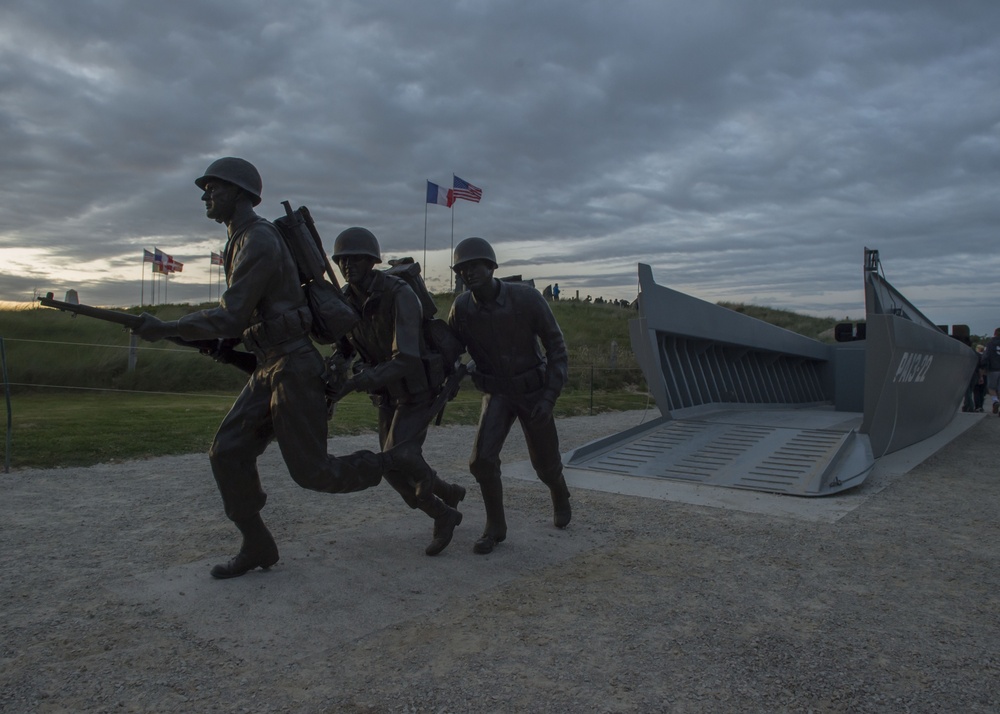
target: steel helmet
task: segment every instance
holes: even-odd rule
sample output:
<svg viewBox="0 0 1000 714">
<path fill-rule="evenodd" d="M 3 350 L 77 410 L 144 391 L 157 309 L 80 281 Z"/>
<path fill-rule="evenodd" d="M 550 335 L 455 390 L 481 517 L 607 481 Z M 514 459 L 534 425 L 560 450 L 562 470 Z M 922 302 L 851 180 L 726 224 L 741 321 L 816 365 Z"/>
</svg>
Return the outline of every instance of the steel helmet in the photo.
<svg viewBox="0 0 1000 714">
<path fill-rule="evenodd" d="M 461 264 L 476 260 L 484 260 L 490 263 L 491 267 L 495 270 L 498 266 L 494 250 L 486 240 L 478 237 L 471 237 L 461 241 L 454 249 L 452 270 L 457 270 Z"/>
<path fill-rule="evenodd" d="M 262 186 L 262 180 L 258 171 L 251 163 L 241 158 L 229 157 L 224 157 L 213 162 L 208 168 L 203 176 L 195 180 L 196 185 L 203 190 L 210 179 L 215 178 L 233 184 L 242 189 L 252 196 L 252 205 L 256 206 L 261 202 Z"/>
<path fill-rule="evenodd" d="M 381 263 L 380 248 L 378 241 L 373 233 L 367 229 L 359 227 L 351 227 L 340 233 L 335 240 L 332 258 L 335 262 L 341 256 L 362 255 L 373 257 L 376 263 Z"/>
</svg>

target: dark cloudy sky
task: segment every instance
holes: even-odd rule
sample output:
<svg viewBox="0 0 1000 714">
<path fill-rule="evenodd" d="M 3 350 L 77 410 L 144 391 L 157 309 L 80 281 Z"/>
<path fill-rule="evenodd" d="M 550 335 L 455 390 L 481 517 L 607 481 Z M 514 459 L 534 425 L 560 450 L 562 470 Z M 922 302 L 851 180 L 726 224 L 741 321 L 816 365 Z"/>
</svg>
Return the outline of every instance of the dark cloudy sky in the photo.
<svg viewBox="0 0 1000 714">
<path fill-rule="evenodd" d="M 237 155 L 256 163 L 264 178 L 263 216 L 281 215 L 280 200 L 309 205 L 328 244 L 347 225 L 365 225 L 377 234 L 387 257 L 429 253 L 425 270 L 432 287 L 446 286 L 451 238 L 480 234 L 495 244 L 503 275 L 521 273 L 541 286 L 558 281 L 565 295 L 634 298 L 637 262 L 651 263 L 657 281 L 704 299 L 756 303 L 827 316 L 863 315 L 862 248 L 879 248 L 887 278 L 937 323 L 967 323 L 979 334 L 1000 326 L 1000 200 L 1000 2 L 928 0 L 805 2 L 798 0 L 558 0 L 297 2 L 188 0 L 144 4 L 123 0 L 6 0 L 0 8 L 0 191 L 0 300 L 30 300 L 34 293 L 75 287 L 87 303 L 129 305 L 139 303 L 142 249 L 158 247 L 186 264 L 169 286 L 170 302 L 208 299 L 209 253 L 225 243 L 222 227 L 206 219 L 193 180 L 218 156 Z M 484 189 L 482 203 L 459 202 L 454 211 L 425 203 L 425 181 L 450 185 L 453 173 Z"/>
</svg>

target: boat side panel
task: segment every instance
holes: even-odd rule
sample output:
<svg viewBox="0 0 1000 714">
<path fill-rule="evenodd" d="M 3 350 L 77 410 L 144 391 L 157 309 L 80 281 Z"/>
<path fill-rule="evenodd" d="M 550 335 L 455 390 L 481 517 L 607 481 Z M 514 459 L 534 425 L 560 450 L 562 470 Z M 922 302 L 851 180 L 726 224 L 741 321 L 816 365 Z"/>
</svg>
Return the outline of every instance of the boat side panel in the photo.
<svg viewBox="0 0 1000 714">
<path fill-rule="evenodd" d="M 949 424 L 955 417 L 978 360 L 973 350 L 942 332 L 894 315 L 872 315 L 868 316 L 865 376 L 866 387 L 864 417 L 860 432 L 869 435 L 873 452 L 876 458 L 913 444 L 935 434 Z"/>
</svg>

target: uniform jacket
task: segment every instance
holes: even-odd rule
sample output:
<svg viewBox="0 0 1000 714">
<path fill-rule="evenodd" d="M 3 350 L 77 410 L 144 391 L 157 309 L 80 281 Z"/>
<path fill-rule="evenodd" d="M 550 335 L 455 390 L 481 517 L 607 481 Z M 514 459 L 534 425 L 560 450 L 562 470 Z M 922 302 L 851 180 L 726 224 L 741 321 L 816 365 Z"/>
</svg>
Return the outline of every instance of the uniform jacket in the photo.
<svg viewBox="0 0 1000 714">
<path fill-rule="evenodd" d="M 179 335 L 187 340 L 241 337 L 251 350 L 271 348 L 306 336 L 312 322 L 294 261 L 277 230 L 269 221 L 251 213 L 247 220 L 233 227 L 224 251 L 224 261 L 227 289 L 221 297 L 219 306 L 184 316 L 178 322 Z"/>
<path fill-rule="evenodd" d="M 353 285 L 348 285 L 345 294 L 348 300 L 359 312 L 362 318 L 338 346 L 338 351 L 345 355 L 357 354 L 367 367 L 354 377 L 358 388 L 365 391 L 385 391 L 395 398 L 408 401 L 416 397 L 426 397 L 430 389 L 424 367 L 424 360 L 427 356 L 422 334 L 423 313 L 418 297 L 403 280 L 376 270 L 367 288 L 359 292 Z"/>
<path fill-rule="evenodd" d="M 548 305 L 540 294 L 532 287 L 495 280 L 499 287 L 495 302 L 481 305 L 470 290 L 460 294 L 453 303 L 448 320 L 449 324 L 464 343 L 475 364 L 475 372 L 485 378 L 473 379 L 482 391 L 504 393 L 525 393 L 542 389 L 542 398 L 554 402 L 568 379 L 568 355 L 563 335 Z"/>
</svg>

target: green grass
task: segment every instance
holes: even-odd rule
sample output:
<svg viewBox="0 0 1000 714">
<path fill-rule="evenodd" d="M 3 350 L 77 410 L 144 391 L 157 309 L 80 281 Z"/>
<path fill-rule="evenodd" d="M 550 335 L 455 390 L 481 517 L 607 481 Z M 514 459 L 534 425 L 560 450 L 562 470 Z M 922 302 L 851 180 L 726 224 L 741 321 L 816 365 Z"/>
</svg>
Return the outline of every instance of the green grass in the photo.
<svg viewBox="0 0 1000 714">
<path fill-rule="evenodd" d="M 229 365 L 220 365 L 190 349 L 140 342 L 135 371 L 127 371 L 129 334 L 114 324 L 42 308 L 26 310 L 0 310 L 0 331 L 11 393 L 11 464 L 14 469 L 88 465 L 161 455 L 206 452 L 217 427 L 245 382 L 245 375 Z M 631 308 L 563 299 L 550 305 L 565 335 L 570 355 L 570 380 L 556 407 L 556 416 L 571 416 L 648 407 L 646 385 L 631 350 L 627 322 L 637 314 Z M 820 340 L 837 324 L 835 318 L 812 318 L 785 311 L 742 305 L 726 306 Z M 362 433 L 376 429 L 376 412 L 365 395 L 351 394 L 339 404 L 331 429 L 331 435 Z M 480 396 L 466 380 L 457 398 L 447 407 L 443 424 L 476 424 L 480 409 Z M 168 321 L 211 304 L 193 306 L 169 305 L 144 308 Z M 451 296 L 435 295 L 439 317 L 447 318 Z M 138 307 L 126 310 L 138 315 Z"/>
<path fill-rule="evenodd" d="M 147 393 L 99 391 L 53 393 L 29 392 L 12 396 L 11 443 L 10 461 L 13 468 L 45 468 L 83 466 L 159 456 L 207 451 L 216 430 L 234 400 L 235 395 L 199 394 L 152 395 Z M 557 417 L 644 408 L 648 400 L 644 393 L 616 391 L 595 393 L 593 400 L 589 392 L 566 391 L 557 405 Z M 331 436 L 372 432 L 375 445 L 376 411 L 365 394 L 351 394 L 339 403 L 331 427 Z M 463 388 L 446 409 L 442 425 L 471 425 L 478 421 L 482 395 L 470 388 Z M 6 461 L 5 439 L 0 454 Z"/>
<path fill-rule="evenodd" d="M 760 306 L 755 306 L 736 303 L 720 302 L 721 306 L 805 336 L 825 342 L 834 342 L 833 330 L 836 324 L 845 321 L 829 317 L 823 318 L 804 315 L 790 311 Z"/>
</svg>

